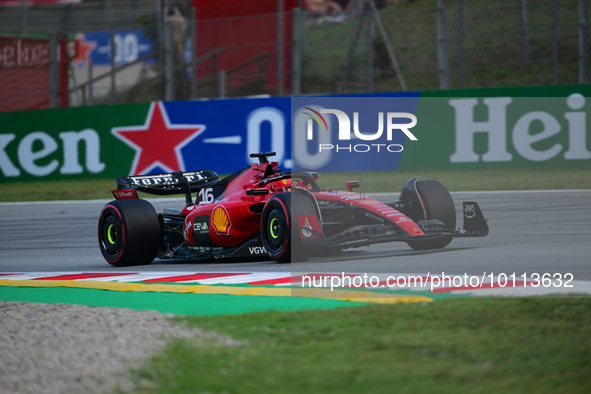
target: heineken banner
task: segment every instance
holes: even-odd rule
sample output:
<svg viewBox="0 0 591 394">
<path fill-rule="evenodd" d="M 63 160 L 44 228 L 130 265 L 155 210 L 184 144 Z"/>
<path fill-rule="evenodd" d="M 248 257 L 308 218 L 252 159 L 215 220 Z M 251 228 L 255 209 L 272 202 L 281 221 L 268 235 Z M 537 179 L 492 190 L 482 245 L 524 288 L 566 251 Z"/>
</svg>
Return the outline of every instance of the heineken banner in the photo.
<svg viewBox="0 0 591 394">
<path fill-rule="evenodd" d="M 356 95 L 354 102 L 342 97 L 311 97 L 165 102 L 42 110 L 0 114 L 0 181 L 109 177 L 188 170 L 213 169 L 222 175 L 250 165 L 249 153 L 261 151 L 277 152 L 275 159 L 283 170 L 308 167 L 323 171 L 350 171 L 434 168 L 491 168 L 569 166 L 574 167 L 591 165 L 591 138 L 588 119 L 591 114 L 591 89 L 588 84 L 571 86 L 465 90 L 371 95 L 380 99 Z M 364 156 L 362 160 L 351 161 L 352 154 Z"/>
</svg>

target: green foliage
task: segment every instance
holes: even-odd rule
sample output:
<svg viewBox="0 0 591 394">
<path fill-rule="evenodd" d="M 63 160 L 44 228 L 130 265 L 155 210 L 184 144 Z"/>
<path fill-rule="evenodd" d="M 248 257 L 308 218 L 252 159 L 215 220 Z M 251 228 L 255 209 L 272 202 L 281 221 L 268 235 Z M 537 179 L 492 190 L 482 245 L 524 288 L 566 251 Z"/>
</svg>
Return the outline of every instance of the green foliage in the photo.
<svg viewBox="0 0 591 394">
<path fill-rule="evenodd" d="M 154 41 L 157 41 L 159 37 L 158 32 L 157 18 L 157 14 L 151 14 L 149 15 L 143 12 L 141 12 L 136 18 L 136 23 L 140 25 L 146 37 L 147 37 Z"/>
</svg>

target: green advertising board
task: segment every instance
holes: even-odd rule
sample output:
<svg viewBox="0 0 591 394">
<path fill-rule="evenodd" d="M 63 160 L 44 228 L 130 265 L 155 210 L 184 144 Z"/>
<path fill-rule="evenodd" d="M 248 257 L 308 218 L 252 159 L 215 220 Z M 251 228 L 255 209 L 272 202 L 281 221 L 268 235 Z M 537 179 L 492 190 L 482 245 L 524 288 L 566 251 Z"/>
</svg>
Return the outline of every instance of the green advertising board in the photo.
<svg viewBox="0 0 591 394">
<path fill-rule="evenodd" d="M 420 137 L 420 143 L 408 143 L 397 169 L 434 168 L 501 168 L 524 167 L 578 167 L 591 165 L 591 137 L 589 120 L 591 113 L 591 85 L 579 85 L 535 86 L 440 90 L 422 92 L 416 114 L 419 121 L 414 130 Z"/>
<path fill-rule="evenodd" d="M 0 114 L 0 181 L 69 178 L 85 178 L 127 175 L 134 158 L 134 149 L 120 142 L 111 131 L 114 126 L 131 126 L 144 124 L 150 103 L 71 108 L 14 112 Z"/>
<path fill-rule="evenodd" d="M 276 151 L 280 166 L 285 170 L 291 169 L 290 126 L 290 97 L 274 97 L 262 99 L 237 99 L 130 104 L 0 113 L 0 182 L 45 179 L 71 179 L 126 176 L 138 172 L 152 173 L 191 170 L 214 169 L 220 173 L 231 173 L 250 164 L 249 153 L 264 150 Z M 417 141 L 407 140 L 396 161 L 398 169 L 443 168 L 581 167 L 591 165 L 589 121 L 591 110 L 591 85 L 524 87 L 415 92 L 408 93 L 409 100 L 417 103 L 415 114 L 418 121 L 412 132 L 418 137 Z M 365 167 L 358 170 L 371 170 L 369 162 Z"/>
</svg>

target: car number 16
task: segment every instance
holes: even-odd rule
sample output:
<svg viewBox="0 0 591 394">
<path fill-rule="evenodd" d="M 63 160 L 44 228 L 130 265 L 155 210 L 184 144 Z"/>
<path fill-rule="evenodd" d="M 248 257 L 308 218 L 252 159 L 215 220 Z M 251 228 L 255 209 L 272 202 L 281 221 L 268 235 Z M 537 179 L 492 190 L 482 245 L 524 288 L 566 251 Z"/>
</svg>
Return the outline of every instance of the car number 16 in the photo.
<svg viewBox="0 0 591 394">
<path fill-rule="evenodd" d="M 199 198 L 199 201 L 202 203 L 209 204 L 213 202 L 214 200 L 213 192 L 213 188 L 207 188 L 205 189 L 201 189 L 198 194 Z"/>
</svg>

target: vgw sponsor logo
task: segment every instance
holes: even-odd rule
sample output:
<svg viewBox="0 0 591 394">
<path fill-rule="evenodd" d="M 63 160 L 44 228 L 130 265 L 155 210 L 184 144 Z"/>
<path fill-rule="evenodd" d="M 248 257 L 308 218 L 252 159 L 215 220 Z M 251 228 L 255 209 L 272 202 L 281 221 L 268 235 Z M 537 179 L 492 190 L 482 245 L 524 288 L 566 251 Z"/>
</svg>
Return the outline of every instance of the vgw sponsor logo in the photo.
<svg viewBox="0 0 591 394">
<path fill-rule="evenodd" d="M 455 109 L 455 151 L 449 158 L 451 163 L 500 162 L 509 162 L 514 160 L 514 155 L 508 151 L 508 140 L 511 140 L 514 149 L 522 157 L 533 162 L 541 162 L 562 156 L 563 160 L 572 160 L 591 159 L 591 153 L 587 148 L 587 117 L 584 109 L 586 98 L 580 95 L 573 95 L 565 99 L 559 98 L 542 98 L 535 102 L 545 107 L 560 108 L 566 99 L 566 105 L 571 111 L 549 113 L 539 110 L 522 113 L 512 125 L 507 119 L 508 109 L 519 108 L 519 100 L 508 97 L 486 98 L 481 102 L 487 108 L 488 120 L 482 121 L 475 121 L 475 107 L 480 104 L 480 100 L 475 98 L 449 100 L 449 105 Z M 487 151 L 481 155 L 475 152 L 475 133 L 487 134 Z M 554 136 L 563 142 L 550 145 Z M 568 139 L 561 136 L 567 133 Z M 547 145 L 542 149 L 544 140 Z"/>
<path fill-rule="evenodd" d="M 338 137 L 339 141 L 345 141 L 353 139 L 359 139 L 365 141 L 375 141 L 381 138 L 384 133 L 384 121 L 386 124 L 386 133 L 387 141 L 392 141 L 392 137 L 395 130 L 400 130 L 411 140 L 416 141 L 418 140 L 409 129 L 413 127 L 417 124 L 417 118 L 412 114 L 404 112 L 387 112 L 385 116 L 383 112 L 378 112 L 378 128 L 377 132 L 370 134 L 362 133 L 359 129 L 359 112 L 353 112 L 353 135 L 351 132 L 351 122 L 349 116 L 343 111 L 336 109 L 320 109 L 320 112 L 310 107 L 304 107 L 308 112 L 303 113 L 311 117 L 307 121 L 307 140 L 310 141 L 314 139 L 313 123 L 314 121 L 318 124 L 320 131 L 330 132 L 330 130 L 325 118 L 322 114 L 333 114 L 337 117 L 338 123 Z M 378 143 L 366 144 L 343 144 L 343 145 L 328 143 L 320 143 L 318 146 L 318 152 L 329 150 L 343 151 L 365 153 L 372 151 L 379 152 L 383 150 L 393 153 L 397 153 L 402 152 L 403 146 L 399 144 L 383 144 Z M 409 119 L 411 123 L 395 123 L 394 119 Z"/>
<path fill-rule="evenodd" d="M 249 253 L 252 255 L 256 255 L 265 254 L 267 253 L 265 248 L 263 247 L 265 246 L 259 246 L 255 247 L 249 247 Z"/>
</svg>

